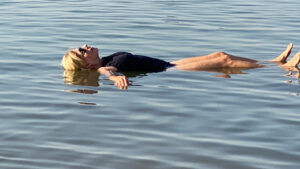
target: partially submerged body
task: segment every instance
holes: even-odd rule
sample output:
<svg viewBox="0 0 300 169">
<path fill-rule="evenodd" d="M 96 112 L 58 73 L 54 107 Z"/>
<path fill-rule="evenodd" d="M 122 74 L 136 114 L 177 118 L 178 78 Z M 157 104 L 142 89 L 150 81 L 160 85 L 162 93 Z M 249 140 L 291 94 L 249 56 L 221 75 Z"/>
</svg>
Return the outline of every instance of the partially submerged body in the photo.
<svg viewBox="0 0 300 169">
<path fill-rule="evenodd" d="M 91 47 L 87 45 L 84 45 L 80 48 L 74 49 L 67 52 L 64 56 L 62 62 L 64 69 L 69 70 L 75 70 L 88 69 L 95 70 L 101 74 L 107 76 L 110 80 L 114 81 L 116 85 L 123 89 L 123 88 L 128 86 L 128 82 L 127 77 L 123 76 L 119 76 L 114 73 L 117 71 L 139 71 L 156 72 L 163 71 L 171 67 L 173 67 L 179 70 L 191 71 L 198 70 L 207 70 L 217 68 L 241 68 L 246 69 L 263 67 L 263 65 L 259 64 L 257 60 L 239 57 L 228 54 L 224 52 L 216 52 L 208 55 L 186 58 L 172 62 L 168 62 L 158 59 L 140 55 L 134 55 L 130 53 L 124 52 L 118 52 L 109 56 L 100 58 L 98 52 L 98 48 Z M 299 63 L 300 57 L 300 53 L 297 53 L 290 61 L 286 62 L 287 58 L 290 54 L 294 44 L 290 44 L 279 56 L 271 61 L 280 63 L 282 67 L 292 69 L 298 69 L 297 67 Z"/>
</svg>

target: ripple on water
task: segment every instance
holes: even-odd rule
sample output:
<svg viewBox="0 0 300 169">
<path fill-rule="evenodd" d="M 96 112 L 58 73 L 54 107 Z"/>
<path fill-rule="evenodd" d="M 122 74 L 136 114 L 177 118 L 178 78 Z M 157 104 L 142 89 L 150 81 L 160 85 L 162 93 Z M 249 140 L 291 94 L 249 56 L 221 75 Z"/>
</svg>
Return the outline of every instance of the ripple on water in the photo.
<svg viewBox="0 0 300 169">
<path fill-rule="evenodd" d="M 118 51 L 126 51 L 138 54 L 147 55 L 171 61 L 190 56 L 203 55 L 217 51 L 222 51 L 259 60 L 268 60 L 274 58 L 292 41 L 295 45 L 295 51 L 300 41 L 296 35 L 299 31 L 298 12 L 299 2 L 294 0 L 286 1 L 209 1 L 152 1 L 112 1 L 99 0 L 79 1 L 75 0 L 55 1 L 30 1 L 13 0 L 0 2 L 1 25 L 0 32 L 1 55 L 0 60 L 0 130 L 0 168 L 128 168 L 181 168 L 189 169 L 200 168 L 297 168 L 299 164 L 299 115 L 298 111 L 299 99 L 299 80 L 293 76 L 284 76 L 287 72 L 274 63 L 264 62 L 265 68 L 246 70 L 235 70 L 231 69 L 190 72 L 171 70 L 159 73 L 133 75 L 129 78 L 131 85 L 127 91 L 118 90 L 107 78 L 101 76 L 91 83 L 84 78 L 82 83 L 66 82 L 65 75 L 59 65 L 62 56 L 68 49 L 75 48 L 85 43 L 99 47 L 100 56 L 105 56 Z"/>
</svg>

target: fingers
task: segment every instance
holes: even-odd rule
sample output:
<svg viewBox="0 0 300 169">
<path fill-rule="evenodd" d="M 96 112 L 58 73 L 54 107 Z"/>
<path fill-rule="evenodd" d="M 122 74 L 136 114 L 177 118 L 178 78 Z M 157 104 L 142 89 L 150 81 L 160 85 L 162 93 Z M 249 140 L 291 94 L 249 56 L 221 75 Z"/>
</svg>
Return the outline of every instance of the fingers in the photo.
<svg viewBox="0 0 300 169">
<path fill-rule="evenodd" d="M 116 87 L 117 86 L 122 90 L 126 90 L 128 88 L 128 84 L 129 86 L 128 80 L 126 76 L 117 76 L 117 78 L 115 82 Z"/>
<path fill-rule="evenodd" d="M 128 88 L 128 86 L 118 86 L 120 90 L 127 90 Z"/>
<path fill-rule="evenodd" d="M 118 76 L 117 83 L 116 81 L 117 85 L 118 86 L 128 86 L 127 78 L 124 76 Z"/>
<path fill-rule="evenodd" d="M 128 78 L 125 76 L 123 76 L 123 78 L 125 86 L 128 86 L 129 85 Z"/>
</svg>

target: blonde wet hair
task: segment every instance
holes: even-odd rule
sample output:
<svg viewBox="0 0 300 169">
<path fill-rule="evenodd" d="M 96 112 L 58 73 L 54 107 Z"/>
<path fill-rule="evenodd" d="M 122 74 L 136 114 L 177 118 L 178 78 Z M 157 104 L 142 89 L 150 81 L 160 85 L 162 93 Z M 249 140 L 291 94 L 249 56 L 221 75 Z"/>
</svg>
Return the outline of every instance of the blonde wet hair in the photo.
<svg viewBox="0 0 300 169">
<path fill-rule="evenodd" d="M 81 55 L 75 52 L 76 51 L 69 50 L 63 57 L 61 65 L 62 65 L 65 70 L 79 70 L 86 69 L 86 64 L 84 60 L 83 60 Z"/>
</svg>

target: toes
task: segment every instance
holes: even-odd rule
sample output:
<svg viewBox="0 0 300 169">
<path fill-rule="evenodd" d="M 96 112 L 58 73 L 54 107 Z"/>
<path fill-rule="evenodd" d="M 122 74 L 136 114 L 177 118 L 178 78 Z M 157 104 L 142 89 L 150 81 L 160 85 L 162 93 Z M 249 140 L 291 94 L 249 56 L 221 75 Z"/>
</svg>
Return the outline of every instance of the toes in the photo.
<svg viewBox="0 0 300 169">
<path fill-rule="evenodd" d="M 290 43 L 287 48 L 287 56 L 289 56 L 291 52 L 293 47 L 293 43 Z"/>
</svg>

